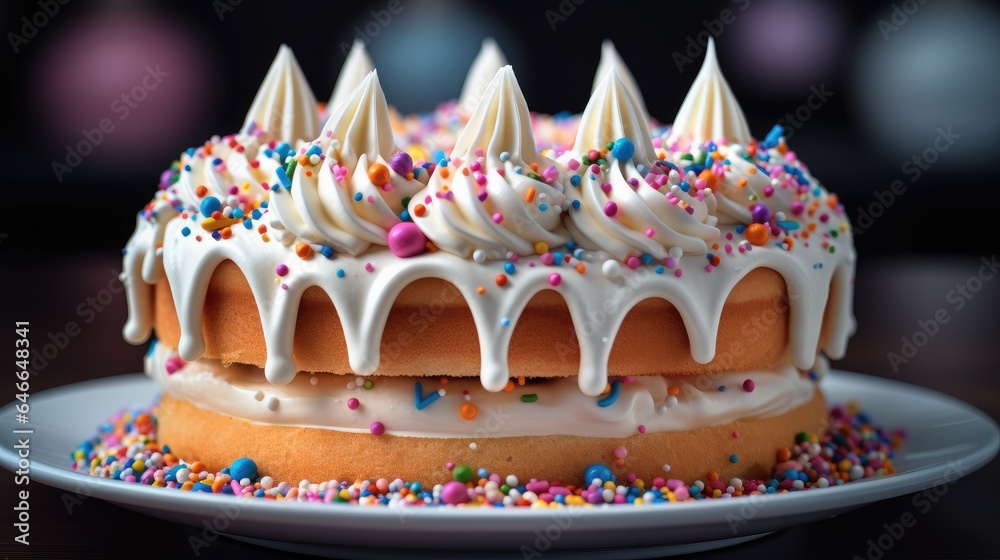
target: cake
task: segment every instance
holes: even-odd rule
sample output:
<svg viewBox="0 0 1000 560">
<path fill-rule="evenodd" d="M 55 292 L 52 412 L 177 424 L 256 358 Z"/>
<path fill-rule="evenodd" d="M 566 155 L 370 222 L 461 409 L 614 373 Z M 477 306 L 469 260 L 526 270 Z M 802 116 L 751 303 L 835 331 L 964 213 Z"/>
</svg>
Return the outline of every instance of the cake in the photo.
<svg viewBox="0 0 1000 560">
<path fill-rule="evenodd" d="M 491 40 L 476 60 L 461 96 L 425 117 L 402 116 L 390 106 L 362 44 L 352 49 L 330 101 L 322 110 L 289 48 L 281 47 L 239 132 L 190 148 L 163 176 L 154 199 L 140 212 L 123 260 L 129 315 L 123 335 L 136 345 L 154 337 L 144 368 L 162 386 L 155 427 L 172 454 L 217 470 L 251 456 L 260 472 L 280 480 L 448 480 L 457 463 L 522 478 L 557 480 L 661 478 L 765 479 L 798 434 L 820 434 L 830 418 L 817 382 L 827 368 L 825 357 L 840 358 L 855 327 L 851 309 L 855 255 L 844 209 L 787 145 L 778 126 L 755 140 L 709 44 L 704 64 L 670 128 L 652 121 L 632 76 L 610 42 L 605 43 L 591 98 L 581 116 L 531 114 L 513 70 Z"/>
</svg>

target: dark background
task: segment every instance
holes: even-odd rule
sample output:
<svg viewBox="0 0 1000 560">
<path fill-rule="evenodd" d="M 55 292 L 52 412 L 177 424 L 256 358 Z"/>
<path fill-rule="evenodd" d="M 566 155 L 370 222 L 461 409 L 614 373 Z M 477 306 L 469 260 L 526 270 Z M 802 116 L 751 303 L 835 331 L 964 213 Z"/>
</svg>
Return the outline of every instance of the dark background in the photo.
<svg viewBox="0 0 1000 560">
<path fill-rule="evenodd" d="M 802 123 L 790 126 L 790 146 L 843 202 L 859 231 L 856 311 L 859 329 L 840 368 L 903 380 L 952 394 L 1000 418 L 999 282 L 986 281 L 960 311 L 947 300 L 950 291 L 967 282 L 997 251 L 995 148 L 1000 140 L 1000 11 L 983 1 L 863 2 L 760 0 L 700 2 L 642 2 L 590 0 L 577 4 L 556 2 L 492 3 L 402 0 L 402 11 L 366 38 L 389 102 L 403 111 L 424 111 L 456 95 L 484 36 L 494 36 L 516 71 L 531 110 L 581 112 L 587 102 L 603 38 L 612 38 L 638 82 L 652 116 L 669 123 L 701 64 L 703 31 L 715 30 L 721 65 L 757 137 L 797 110 Z M 33 343 L 59 334 L 71 320 L 82 327 L 61 352 L 34 372 L 32 392 L 76 381 L 140 370 L 143 348 L 127 345 L 119 334 L 125 319 L 124 296 L 116 295 L 91 316 L 78 308 L 99 295 L 120 272 L 120 251 L 134 227 L 134 214 L 154 193 L 160 172 L 186 147 L 237 129 L 280 42 L 291 45 L 319 100 L 330 96 L 347 45 L 388 2 L 222 2 L 69 2 L 14 51 L 8 32 L 22 34 L 23 20 L 42 10 L 38 2 L 5 2 L 0 9 L 0 29 L 9 40 L 0 49 L 5 79 L 0 159 L 8 205 L 0 220 L 0 285 L 4 323 L 31 321 Z M 158 554 L 189 555 L 186 539 L 194 530 L 149 519 L 92 499 L 69 516 L 55 490 L 34 487 L 31 556 L 124 556 L 158 541 Z M 1000 550 L 992 532 L 1000 518 L 992 501 L 1000 471 L 996 462 L 958 483 L 884 558 L 997 558 Z M 907 495 L 826 521 L 788 530 L 734 550 L 706 555 L 864 557 L 868 540 L 913 507 Z M 888 357 L 942 307 L 951 318 L 911 360 L 894 368 Z M 116 125 L 72 171 L 58 179 L 52 166 L 106 116 Z M 149 64 L 170 75 L 121 121 L 111 102 L 140 82 Z M 202 556 L 272 557 L 272 552 L 221 540 Z M 945 152 L 926 153 L 943 127 L 960 136 Z M 13 481 L 0 475 L 0 510 L 13 501 Z M 17 557 L 26 553 L 2 537 L 0 552 Z M 917 177 L 913 156 L 935 158 Z M 0 514 L 0 535 L 8 534 L 12 513 Z M 833 95 L 803 110 L 818 89 Z M 888 198 L 894 180 L 902 181 L 905 192 Z M 694 61 L 678 68 L 676 52 Z M 727 8 L 733 16 L 729 24 L 719 19 Z"/>
</svg>

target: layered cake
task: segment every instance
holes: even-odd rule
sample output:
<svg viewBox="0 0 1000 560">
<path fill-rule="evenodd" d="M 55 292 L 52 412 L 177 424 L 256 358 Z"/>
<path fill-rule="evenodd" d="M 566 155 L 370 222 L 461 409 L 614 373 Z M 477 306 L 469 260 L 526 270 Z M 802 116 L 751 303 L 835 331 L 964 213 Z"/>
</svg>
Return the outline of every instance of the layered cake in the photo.
<svg viewBox="0 0 1000 560">
<path fill-rule="evenodd" d="M 352 50 L 329 104 L 321 109 L 290 50 L 282 46 L 239 132 L 189 148 L 164 176 L 153 200 L 140 213 L 123 257 L 129 309 L 124 336 L 137 345 L 155 336 L 144 369 L 163 386 L 156 414 L 158 437 L 177 456 L 215 470 L 252 456 L 258 469 L 279 480 L 448 480 L 456 463 L 510 475 L 569 481 L 591 476 L 595 464 L 608 466 L 599 479 L 677 477 L 765 478 L 797 434 L 821 433 L 829 419 L 817 381 L 825 373 L 825 356 L 840 358 L 855 327 L 851 309 L 855 254 L 844 209 L 785 143 L 779 126 L 755 140 L 710 46 L 703 66 L 671 126 L 663 128 L 650 118 L 634 80 L 610 43 L 605 44 L 591 99 L 580 116 L 532 115 L 513 71 L 493 42 L 486 42 L 459 98 L 422 117 L 402 116 L 391 107 L 363 45 Z"/>
</svg>

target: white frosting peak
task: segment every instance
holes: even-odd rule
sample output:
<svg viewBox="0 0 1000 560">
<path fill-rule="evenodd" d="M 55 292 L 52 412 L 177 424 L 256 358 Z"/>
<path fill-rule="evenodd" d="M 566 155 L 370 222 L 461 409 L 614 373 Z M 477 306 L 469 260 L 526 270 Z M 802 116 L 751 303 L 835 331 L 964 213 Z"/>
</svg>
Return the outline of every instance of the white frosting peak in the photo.
<svg viewBox="0 0 1000 560">
<path fill-rule="evenodd" d="M 331 147 L 341 164 L 351 166 L 356 163 L 362 154 L 367 154 L 369 160 L 380 155 L 388 159 L 396 149 L 389 117 L 388 106 L 376 70 L 372 70 L 330 114 L 321 134 L 319 140 L 324 148 Z M 331 140 L 339 141 L 339 148 L 333 144 Z"/>
<path fill-rule="evenodd" d="M 623 78 L 618 67 L 612 65 L 595 86 L 593 94 L 582 116 L 573 150 L 584 153 L 591 149 L 601 150 L 608 143 L 624 137 L 630 139 L 636 148 L 634 158 L 640 163 L 651 164 L 656 158 L 644 110 L 641 105 L 631 93 L 627 83 Z"/>
<path fill-rule="evenodd" d="M 331 112 L 338 107 L 375 68 L 373 63 L 365 47 L 364 41 L 356 39 L 341 68 L 336 84 L 327 104 L 327 111 Z"/>
<path fill-rule="evenodd" d="M 452 155 L 465 159 L 479 149 L 483 150 L 487 156 L 498 159 L 501 153 L 506 152 L 513 158 L 526 162 L 531 162 L 541 158 L 537 152 L 531 127 L 530 113 L 511 66 L 507 65 L 498 70 L 484 92 L 468 123 L 458 136 Z"/>
<path fill-rule="evenodd" d="M 247 114 L 242 131 L 246 134 L 252 134 L 256 131 L 261 131 L 272 140 L 293 144 L 297 141 L 307 141 L 317 136 L 320 120 L 317 101 L 306 79 L 302 70 L 289 47 L 283 44 L 270 67 L 258 92 Z"/>
<path fill-rule="evenodd" d="M 674 120 L 668 140 L 697 146 L 704 142 L 724 139 L 731 143 L 747 144 L 752 138 L 746 118 L 731 89 L 720 69 L 713 40 L 710 37 L 703 65 Z"/>
<path fill-rule="evenodd" d="M 592 93 L 595 93 L 610 70 L 616 69 L 622 83 L 631 95 L 646 123 L 649 121 L 649 114 L 642 95 L 634 78 L 621 56 L 610 39 L 606 39 L 602 44 L 600 61 L 595 75 Z"/>
<path fill-rule="evenodd" d="M 463 86 L 459 99 L 459 109 L 465 113 L 472 113 L 496 74 L 499 70 L 508 64 L 506 58 L 493 38 L 487 38 L 483 41 L 481 49 L 472 64 Z"/>
</svg>

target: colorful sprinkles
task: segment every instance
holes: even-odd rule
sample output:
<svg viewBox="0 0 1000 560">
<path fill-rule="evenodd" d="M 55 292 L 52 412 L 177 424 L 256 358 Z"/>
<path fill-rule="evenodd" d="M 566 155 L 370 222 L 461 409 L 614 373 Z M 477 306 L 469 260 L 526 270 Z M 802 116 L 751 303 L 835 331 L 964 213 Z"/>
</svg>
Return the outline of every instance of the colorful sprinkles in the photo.
<svg viewBox="0 0 1000 560">
<path fill-rule="evenodd" d="M 158 441 L 154 407 L 123 410 L 98 428 L 98 433 L 71 453 L 71 468 L 98 477 L 170 489 L 287 501 L 365 505 L 532 507 L 592 506 L 606 504 L 640 505 L 783 493 L 841 485 L 854 480 L 894 474 L 894 452 L 901 446 L 906 434 L 900 430 L 890 434 L 872 425 L 869 417 L 852 406 L 831 408 L 827 431 L 820 435 L 799 433 L 789 447 L 776 450 L 773 471 L 767 480 L 722 480 L 714 470 L 695 482 L 659 477 L 646 481 L 622 470 L 630 451 L 623 445 L 612 450 L 612 465 L 595 464 L 582 471 L 580 481 L 552 481 L 501 474 L 463 464 L 447 463 L 453 480 L 428 482 L 387 479 L 288 483 L 278 482 L 260 471 L 252 458 L 240 458 L 215 473 L 200 462 L 187 462 L 173 454 L 169 446 Z M 376 436 L 384 434 L 386 426 L 373 421 L 370 430 Z M 734 453 L 719 460 L 737 464 L 739 456 Z M 670 465 L 663 465 L 664 472 L 670 472 Z"/>
</svg>

